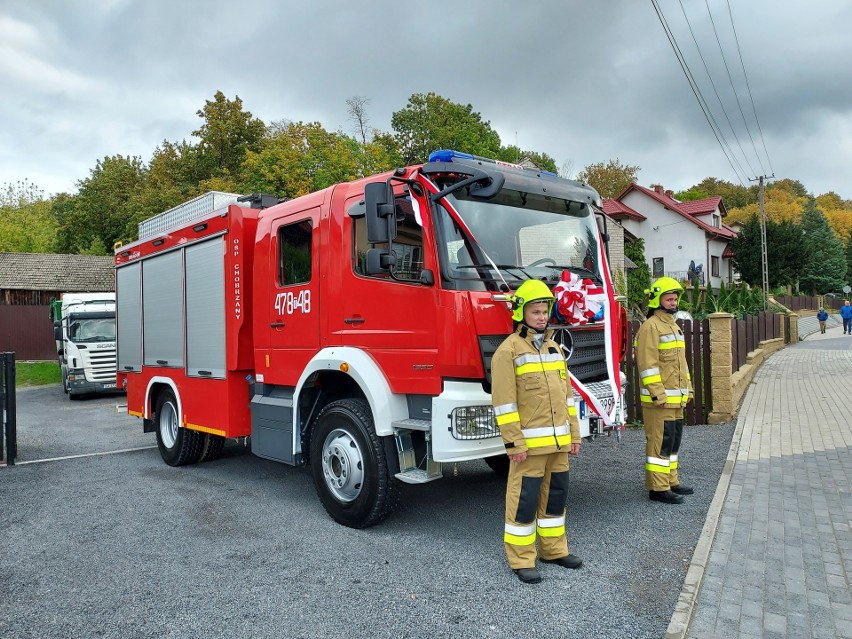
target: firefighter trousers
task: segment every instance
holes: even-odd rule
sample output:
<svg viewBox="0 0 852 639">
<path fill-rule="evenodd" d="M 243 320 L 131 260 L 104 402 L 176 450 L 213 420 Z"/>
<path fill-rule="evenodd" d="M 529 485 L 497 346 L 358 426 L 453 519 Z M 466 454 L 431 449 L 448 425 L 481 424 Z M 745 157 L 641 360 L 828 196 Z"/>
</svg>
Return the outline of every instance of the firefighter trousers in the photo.
<svg viewBox="0 0 852 639">
<path fill-rule="evenodd" d="M 675 408 L 642 406 L 646 440 L 645 489 L 653 491 L 665 491 L 679 485 L 678 472 L 678 455 L 683 429 L 683 409 L 679 407 Z"/>
<path fill-rule="evenodd" d="M 537 541 L 542 559 L 556 559 L 569 554 L 565 527 L 565 518 L 569 471 L 568 452 L 557 452 L 540 455 L 530 455 L 522 462 L 510 462 L 506 496 L 504 544 L 509 565 L 513 569 L 536 567 Z"/>
</svg>

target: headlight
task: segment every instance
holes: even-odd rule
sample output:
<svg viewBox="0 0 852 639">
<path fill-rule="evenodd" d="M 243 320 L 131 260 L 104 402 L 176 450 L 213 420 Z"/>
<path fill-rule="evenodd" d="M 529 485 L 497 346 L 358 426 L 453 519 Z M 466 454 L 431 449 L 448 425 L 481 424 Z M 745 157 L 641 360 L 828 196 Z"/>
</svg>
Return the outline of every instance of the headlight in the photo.
<svg viewBox="0 0 852 639">
<path fill-rule="evenodd" d="M 483 439 L 500 435 L 495 420 L 492 406 L 471 406 L 453 409 L 451 416 L 453 437 L 460 440 Z"/>
</svg>

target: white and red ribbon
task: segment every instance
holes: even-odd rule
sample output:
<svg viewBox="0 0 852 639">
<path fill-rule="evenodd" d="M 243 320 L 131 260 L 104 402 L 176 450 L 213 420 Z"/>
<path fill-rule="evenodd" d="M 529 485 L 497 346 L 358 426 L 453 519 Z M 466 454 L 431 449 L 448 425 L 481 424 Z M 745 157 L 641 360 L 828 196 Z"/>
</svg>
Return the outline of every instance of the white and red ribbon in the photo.
<svg viewBox="0 0 852 639">
<path fill-rule="evenodd" d="M 570 325 L 585 325 L 597 315 L 603 306 L 599 299 L 604 290 L 594 285 L 593 281 L 587 278 L 583 279 L 573 272 L 566 270 L 562 272 L 561 280 L 553 289 L 556 300 L 556 310 L 558 317 L 561 321 Z"/>
<path fill-rule="evenodd" d="M 617 356 L 617 336 L 614 329 L 614 324 L 617 319 L 617 308 L 610 274 L 606 257 L 604 253 L 602 238 L 598 232 L 597 252 L 598 264 L 601 272 L 602 288 L 603 295 L 598 298 L 604 306 L 605 353 L 608 375 L 608 381 L 614 401 L 611 411 L 607 411 L 589 389 L 569 371 L 569 377 L 574 388 L 593 411 L 603 419 L 605 425 L 612 427 L 617 425 L 613 422 L 620 403 L 621 385 L 621 376 L 620 363 Z"/>
</svg>

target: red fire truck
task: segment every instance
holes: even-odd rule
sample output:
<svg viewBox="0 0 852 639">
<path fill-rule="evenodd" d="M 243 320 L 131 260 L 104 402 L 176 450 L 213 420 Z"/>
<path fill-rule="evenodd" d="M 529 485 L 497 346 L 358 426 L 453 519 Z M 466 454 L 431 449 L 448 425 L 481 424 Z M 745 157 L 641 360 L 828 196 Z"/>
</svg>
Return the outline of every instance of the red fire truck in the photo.
<svg viewBox="0 0 852 639">
<path fill-rule="evenodd" d="M 507 468 L 505 452 L 491 409 L 489 360 L 512 328 L 507 298 L 523 279 L 538 278 L 556 287 L 567 272 L 583 277 L 602 301 L 598 320 L 574 326 L 555 324 L 579 398 L 582 433 L 588 435 L 624 423 L 619 363 L 623 347 L 623 310 L 613 302 L 604 246 L 606 233 L 594 214 L 600 196 L 588 186 L 547 173 L 452 151 L 435 152 L 427 163 L 343 184 L 285 202 L 266 195 L 244 196 L 212 192 L 141 223 L 139 241 L 116 249 L 118 383 L 126 388 L 128 413 L 142 418 L 144 432 L 155 432 L 164 462 L 176 466 L 217 458 L 227 438 L 241 438 L 256 456 L 293 465 L 310 465 L 319 498 L 330 515 L 342 525 L 365 528 L 382 520 L 395 506 L 398 482 L 422 483 L 442 478 L 442 464 L 481 458 L 497 471 Z"/>
</svg>

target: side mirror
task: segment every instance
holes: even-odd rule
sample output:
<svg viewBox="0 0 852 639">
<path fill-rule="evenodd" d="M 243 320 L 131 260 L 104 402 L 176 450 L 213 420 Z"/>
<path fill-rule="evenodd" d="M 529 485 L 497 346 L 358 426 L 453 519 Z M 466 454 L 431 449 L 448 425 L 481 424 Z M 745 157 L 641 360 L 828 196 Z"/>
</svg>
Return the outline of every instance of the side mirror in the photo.
<svg viewBox="0 0 852 639">
<path fill-rule="evenodd" d="M 602 215 L 596 215 L 595 217 L 598 228 L 603 241 L 608 243 L 609 237 L 607 230 L 607 225 L 605 217 Z"/>
<path fill-rule="evenodd" d="M 396 256 L 387 250 L 383 249 L 369 249 L 366 254 L 366 271 L 368 275 L 373 275 L 388 274 L 396 264 Z"/>
<path fill-rule="evenodd" d="M 365 188 L 365 204 L 366 210 L 365 214 L 367 226 L 367 241 L 372 244 L 387 243 L 396 238 L 397 222 L 395 212 L 393 190 L 389 183 L 381 182 L 367 184 Z"/>
<path fill-rule="evenodd" d="M 62 335 L 61 324 L 58 320 L 53 322 L 54 334 L 54 338 L 57 342 L 62 339 Z"/>
</svg>

